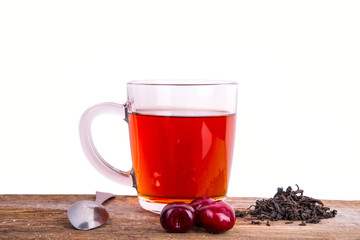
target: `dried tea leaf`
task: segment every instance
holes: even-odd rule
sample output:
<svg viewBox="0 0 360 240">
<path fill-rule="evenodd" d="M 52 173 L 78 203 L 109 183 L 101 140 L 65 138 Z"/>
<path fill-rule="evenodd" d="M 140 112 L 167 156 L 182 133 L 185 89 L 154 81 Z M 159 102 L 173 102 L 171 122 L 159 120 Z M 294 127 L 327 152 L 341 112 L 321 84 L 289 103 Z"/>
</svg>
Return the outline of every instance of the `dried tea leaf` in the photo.
<svg viewBox="0 0 360 240">
<path fill-rule="evenodd" d="M 278 188 L 276 193 L 273 198 L 268 199 L 256 200 L 256 204 L 249 207 L 249 208 L 254 207 L 254 209 L 249 212 L 251 216 L 255 217 L 259 220 L 263 220 L 267 219 L 272 221 L 281 220 L 302 221 L 301 226 L 305 226 L 307 222 L 308 223 L 319 223 L 322 219 L 335 217 L 337 211 L 324 206 L 321 200 L 305 196 L 303 194 L 304 191 L 300 189 L 297 184 L 297 190 L 293 190 L 290 186 L 284 192 L 283 188 Z"/>
</svg>

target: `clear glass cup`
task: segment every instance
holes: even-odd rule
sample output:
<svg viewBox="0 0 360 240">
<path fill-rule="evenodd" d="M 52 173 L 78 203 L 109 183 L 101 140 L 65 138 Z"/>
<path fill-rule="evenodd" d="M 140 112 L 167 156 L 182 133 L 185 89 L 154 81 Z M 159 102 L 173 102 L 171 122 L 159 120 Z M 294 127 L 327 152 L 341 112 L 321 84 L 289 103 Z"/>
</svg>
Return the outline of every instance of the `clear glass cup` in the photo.
<svg viewBox="0 0 360 240">
<path fill-rule="evenodd" d="M 147 80 L 143 81 L 134 81 L 127 83 L 127 100 L 126 104 L 110 103 L 101 103 L 91 107 L 84 112 L 80 121 L 80 139 L 85 154 L 93 166 L 105 176 L 119 183 L 136 188 L 140 204 L 144 209 L 158 213 L 168 203 L 176 201 L 190 202 L 195 198 L 201 196 L 207 196 L 217 199 L 222 199 L 226 197 L 230 176 L 235 135 L 237 92 L 237 83 L 229 81 L 191 80 Z M 132 170 L 124 171 L 115 168 L 105 161 L 97 150 L 92 139 L 91 126 L 93 120 L 96 116 L 107 113 L 118 113 L 128 123 L 132 161 Z"/>
</svg>

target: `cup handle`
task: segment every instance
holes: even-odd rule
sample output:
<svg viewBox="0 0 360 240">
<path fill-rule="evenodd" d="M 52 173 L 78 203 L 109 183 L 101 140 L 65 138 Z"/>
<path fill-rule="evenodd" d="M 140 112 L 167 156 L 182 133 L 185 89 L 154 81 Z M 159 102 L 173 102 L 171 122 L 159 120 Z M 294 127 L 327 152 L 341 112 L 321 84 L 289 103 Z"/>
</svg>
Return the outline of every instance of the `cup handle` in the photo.
<svg viewBox="0 0 360 240">
<path fill-rule="evenodd" d="M 132 175 L 132 171 L 123 171 L 114 167 L 104 160 L 97 150 L 94 144 L 91 131 L 91 126 L 94 119 L 96 117 L 103 114 L 112 113 L 119 114 L 127 122 L 127 111 L 126 104 L 121 104 L 108 102 L 95 105 L 87 109 L 83 114 L 80 120 L 79 128 L 80 138 L 81 144 L 84 152 L 87 158 L 93 166 L 102 174 L 106 177 L 118 183 L 128 186 L 136 187 L 134 183 Z"/>
</svg>

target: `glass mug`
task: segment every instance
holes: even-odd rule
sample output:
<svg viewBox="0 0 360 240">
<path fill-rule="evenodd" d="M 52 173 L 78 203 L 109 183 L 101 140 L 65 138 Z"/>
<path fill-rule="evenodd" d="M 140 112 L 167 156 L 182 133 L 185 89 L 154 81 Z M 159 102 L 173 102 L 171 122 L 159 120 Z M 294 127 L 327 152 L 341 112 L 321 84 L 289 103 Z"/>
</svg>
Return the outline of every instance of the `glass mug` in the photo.
<svg viewBox="0 0 360 240">
<path fill-rule="evenodd" d="M 83 149 L 88 159 L 95 168 L 105 176 L 119 183 L 134 187 L 137 191 L 140 205 L 147 210 L 159 213 L 166 204 L 175 201 L 191 202 L 195 198 L 201 196 L 207 196 L 217 199 L 222 199 L 226 197 L 230 175 L 235 134 L 237 93 L 237 83 L 229 81 L 185 80 L 146 80 L 127 82 L 127 100 L 126 104 L 108 103 L 101 103 L 86 110 L 80 119 L 80 138 Z M 132 170 L 124 171 L 115 168 L 105 161 L 97 150 L 92 139 L 91 124 L 95 117 L 105 113 L 118 113 L 128 123 L 132 161 Z"/>
</svg>

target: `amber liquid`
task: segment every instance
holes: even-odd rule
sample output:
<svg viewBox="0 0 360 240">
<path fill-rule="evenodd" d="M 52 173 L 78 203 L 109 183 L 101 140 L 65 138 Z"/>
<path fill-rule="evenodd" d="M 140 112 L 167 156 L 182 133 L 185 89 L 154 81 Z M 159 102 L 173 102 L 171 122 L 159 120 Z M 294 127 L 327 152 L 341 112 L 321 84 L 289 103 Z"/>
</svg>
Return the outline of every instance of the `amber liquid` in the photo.
<svg viewBox="0 0 360 240">
<path fill-rule="evenodd" d="M 199 196 L 205 196 L 220 198 L 226 196 L 232 160 L 235 129 L 235 115 L 223 112 L 195 111 L 168 111 L 162 110 L 148 111 L 129 114 L 130 140 L 134 172 L 139 196 L 152 201 L 169 202 L 176 200 L 189 201 Z"/>
</svg>

